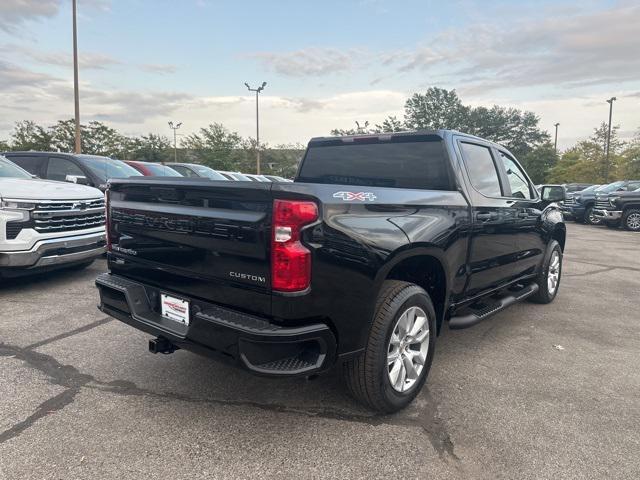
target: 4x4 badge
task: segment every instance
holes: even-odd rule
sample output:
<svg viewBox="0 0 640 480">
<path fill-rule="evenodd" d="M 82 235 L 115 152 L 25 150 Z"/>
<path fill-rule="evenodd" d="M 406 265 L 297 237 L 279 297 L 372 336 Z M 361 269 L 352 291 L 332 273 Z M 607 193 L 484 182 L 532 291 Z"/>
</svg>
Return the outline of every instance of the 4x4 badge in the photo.
<svg viewBox="0 0 640 480">
<path fill-rule="evenodd" d="M 356 200 L 361 201 L 368 201 L 366 200 L 373 201 L 378 197 L 371 192 L 351 192 L 341 191 L 333 194 L 333 198 L 340 198 L 345 201 L 352 201 Z"/>
</svg>

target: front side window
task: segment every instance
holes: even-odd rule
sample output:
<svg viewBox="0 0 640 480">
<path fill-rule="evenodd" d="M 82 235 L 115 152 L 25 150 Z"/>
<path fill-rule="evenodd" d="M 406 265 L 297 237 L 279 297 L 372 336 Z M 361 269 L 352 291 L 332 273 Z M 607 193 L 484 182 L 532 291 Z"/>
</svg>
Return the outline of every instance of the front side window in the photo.
<svg viewBox="0 0 640 480">
<path fill-rule="evenodd" d="M 464 142 L 461 145 L 465 163 L 471 182 L 477 190 L 486 196 L 493 197 L 500 197 L 502 194 L 497 170 L 492 157 L 491 150 L 487 147 L 481 145 Z"/>
<path fill-rule="evenodd" d="M 523 171 L 510 156 L 503 152 L 499 152 L 500 156 L 505 168 L 511 191 L 511 196 L 515 198 L 532 199 L 533 195 L 529 184 Z"/>
<path fill-rule="evenodd" d="M 69 159 L 58 157 L 50 157 L 48 162 L 47 169 L 46 178 L 51 180 L 64 181 L 66 180 L 67 175 L 80 176 L 85 176 L 84 172 L 73 162 Z"/>
</svg>

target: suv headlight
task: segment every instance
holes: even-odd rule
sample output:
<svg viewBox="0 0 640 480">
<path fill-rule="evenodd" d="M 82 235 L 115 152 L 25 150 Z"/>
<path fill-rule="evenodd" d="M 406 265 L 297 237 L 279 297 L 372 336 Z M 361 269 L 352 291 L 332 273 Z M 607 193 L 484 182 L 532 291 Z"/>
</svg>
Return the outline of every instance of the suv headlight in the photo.
<svg viewBox="0 0 640 480">
<path fill-rule="evenodd" d="M 616 206 L 616 203 L 619 198 L 620 197 L 610 197 L 609 200 L 610 205 L 612 206 Z"/>
<path fill-rule="evenodd" d="M 581 196 L 579 195 L 577 195 L 573 197 L 574 201 L 577 203 L 581 203 Z"/>
<path fill-rule="evenodd" d="M 32 210 L 36 208 L 36 203 L 23 202 L 11 200 L 2 200 L 0 203 L 0 208 L 4 209 L 15 210 Z"/>
</svg>

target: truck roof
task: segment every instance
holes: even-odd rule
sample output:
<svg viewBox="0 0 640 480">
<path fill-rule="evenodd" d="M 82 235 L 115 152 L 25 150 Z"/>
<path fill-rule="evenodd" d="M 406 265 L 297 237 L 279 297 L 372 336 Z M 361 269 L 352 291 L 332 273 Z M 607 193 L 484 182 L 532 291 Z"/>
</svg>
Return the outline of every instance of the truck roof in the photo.
<svg viewBox="0 0 640 480">
<path fill-rule="evenodd" d="M 411 130 L 395 132 L 364 134 L 339 136 L 332 136 L 314 137 L 310 139 L 309 144 L 316 143 L 320 143 L 339 139 L 346 143 L 356 141 L 357 139 L 376 138 L 387 140 L 394 137 L 415 136 L 437 136 L 443 139 L 453 135 L 461 136 L 466 138 L 478 140 L 496 145 L 502 148 L 507 148 L 502 145 L 477 136 L 450 129 L 440 129 L 434 130 L 420 129 L 418 130 Z"/>
</svg>

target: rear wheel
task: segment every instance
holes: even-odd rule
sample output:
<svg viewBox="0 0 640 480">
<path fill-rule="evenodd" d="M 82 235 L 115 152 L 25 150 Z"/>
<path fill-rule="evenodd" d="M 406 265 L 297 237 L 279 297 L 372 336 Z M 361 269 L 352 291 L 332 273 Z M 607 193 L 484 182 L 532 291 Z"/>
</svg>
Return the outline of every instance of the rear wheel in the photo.
<svg viewBox="0 0 640 480">
<path fill-rule="evenodd" d="M 551 303 L 555 298 L 558 292 L 561 280 L 562 266 L 562 249 L 557 241 L 552 240 L 548 246 L 542 266 L 541 270 L 535 280 L 539 288 L 535 294 L 529 298 L 532 302 L 544 304 Z"/>
<path fill-rule="evenodd" d="M 631 231 L 640 231 L 640 209 L 631 209 L 626 211 L 623 215 L 622 224 L 625 229 Z"/>
<path fill-rule="evenodd" d="M 417 396 L 425 382 L 432 362 L 435 344 L 435 311 L 429 295 L 420 287 L 411 283 L 393 280 L 384 282 L 376 306 L 376 311 L 364 353 L 346 363 L 343 370 L 345 380 L 351 394 L 358 400 L 376 411 L 387 413 L 395 412 L 405 407 Z"/>
</svg>

